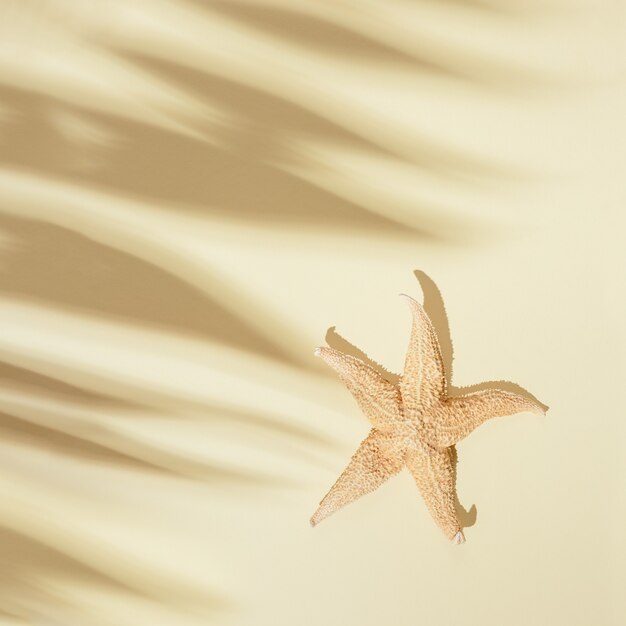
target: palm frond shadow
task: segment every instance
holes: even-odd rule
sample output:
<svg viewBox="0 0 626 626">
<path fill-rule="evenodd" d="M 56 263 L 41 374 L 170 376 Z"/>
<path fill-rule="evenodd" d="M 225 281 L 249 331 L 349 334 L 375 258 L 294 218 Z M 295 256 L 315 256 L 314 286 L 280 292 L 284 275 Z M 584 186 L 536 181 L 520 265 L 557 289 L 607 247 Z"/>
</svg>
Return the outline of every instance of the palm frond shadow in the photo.
<svg viewBox="0 0 626 626">
<path fill-rule="evenodd" d="M 228 607 L 226 600 L 205 593 L 201 594 L 164 582 L 128 576 L 120 577 L 112 572 L 98 568 L 43 541 L 32 537 L 16 529 L 2 525 L 0 529 L 0 557 L 3 563 L 11 563 L 10 567 L 3 567 L 0 576 L 0 610 L 6 614 L 28 620 L 44 616 L 37 615 L 40 606 L 52 606 L 60 612 L 72 608 L 71 600 L 63 594 L 55 594 L 54 588 L 46 584 L 46 580 L 62 580 L 67 583 L 73 581 L 82 585 L 96 586 L 100 589 L 146 598 L 157 603 L 162 602 L 165 589 L 168 603 L 175 605 L 180 612 L 191 614 L 215 613 Z"/>
<path fill-rule="evenodd" d="M 323 15 L 319 12 L 310 12 L 304 7 L 273 6 L 271 2 L 248 2 L 244 0 L 186 0 L 187 4 L 198 8 L 210 17 L 216 14 L 276 39 L 328 57 L 356 63 L 385 65 L 435 77 L 466 81 L 492 89 L 509 90 L 514 89 L 553 88 L 557 81 L 554 76 L 542 75 L 538 68 L 530 69 L 500 61 L 492 55 L 474 58 L 470 48 L 465 56 L 434 44 L 415 46 L 422 39 L 416 34 L 411 45 L 406 45 L 400 40 L 367 34 L 345 20 L 337 20 L 330 11 Z M 473 9 L 478 14 L 513 18 L 525 12 L 539 13 L 542 9 L 538 5 L 529 9 L 525 4 L 484 0 L 443 0 L 447 4 L 460 8 Z M 380 10 L 381 19 L 385 11 Z"/>
<path fill-rule="evenodd" d="M 443 0 L 444 3 L 452 6 L 459 7 L 467 6 L 474 9 L 492 13 L 503 14 L 513 13 L 515 2 L 501 2 L 486 0 Z"/>
<path fill-rule="evenodd" d="M 90 422 L 72 425 L 59 420 L 56 412 L 48 413 L 30 406 L 22 407 L 4 408 L 6 397 L 2 390 L 10 391 L 13 397 L 16 390 L 22 391 L 31 399 L 35 398 L 45 403 L 51 401 L 75 409 L 87 409 L 96 406 L 113 414 L 123 408 L 126 418 L 139 419 L 149 410 L 137 402 L 93 392 L 74 385 L 70 385 L 58 379 L 5 363 L 0 363 L 0 438 L 5 442 L 25 445 L 50 453 L 62 455 L 75 460 L 83 460 L 90 463 L 135 470 L 160 473 L 186 479 L 235 484 L 269 485 L 276 483 L 273 479 L 194 461 L 159 447 L 117 433 L 103 425 Z"/>
<path fill-rule="evenodd" d="M 71 311 L 128 321 L 142 327 L 151 325 L 156 329 L 170 330 L 260 353 L 267 357 L 289 362 L 276 348 L 192 286 L 161 269 L 132 255 L 99 243 L 75 232 L 49 223 L 14 217 L 0 216 L 0 230 L 8 243 L 0 255 L 0 289 L 7 295 Z M 286 485 L 292 483 L 288 477 L 279 478 L 197 462 L 155 446 L 107 430 L 103 425 L 90 424 L 88 431 L 78 433 L 64 432 L 52 422 L 48 425 L 34 419 L 30 421 L 27 410 L 25 415 L 5 415 L 1 424 L 5 436 L 10 440 L 30 441 L 32 445 L 91 460 L 169 473 L 203 480 L 256 485 Z M 172 398 L 160 397 L 158 390 L 151 390 L 149 396 L 137 396 L 137 391 L 130 386 L 120 395 L 94 394 L 82 388 L 8 363 L 0 366 L 0 385 L 9 388 L 25 388 L 33 397 L 54 398 L 80 406 L 99 406 L 112 412 L 123 409 L 130 419 L 141 419 L 141 415 L 158 413 L 174 419 L 181 409 L 206 421 L 245 425 L 253 432 L 272 432 L 277 440 L 292 441 L 305 448 L 302 453 L 305 458 L 313 445 L 330 446 L 330 441 L 314 430 L 298 423 L 272 419 L 261 412 L 251 412 L 224 406 L 198 403 L 183 397 Z M 174 411 L 171 415 L 155 408 L 158 402 Z M 46 370 L 53 370 L 53 363 Z"/>
<path fill-rule="evenodd" d="M 392 141 L 366 129 L 355 130 L 302 103 L 296 103 L 284 95 L 264 90 L 233 78 L 194 68 L 173 61 L 121 49 L 116 52 L 120 58 L 155 77 L 177 87 L 201 102 L 216 104 L 234 120 L 209 127 L 205 133 L 217 139 L 231 170 L 231 178 L 235 176 L 249 186 L 259 207 L 270 212 L 293 214 L 294 222 L 315 225 L 322 219 L 324 226 L 345 230 L 344 219 L 350 219 L 351 229 L 369 231 L 378 226 L 384 227 L 379 236 L 421 238 L 447 241 L 450 237 L 440 212 L 426 205 L 415 205 L 414 212 L 420 219 L 410 224 L 351 201 L 291 174 L 283 165 L 308 164 L 299 151 L 293 147 L 293 139 L 312 138 L 334 146 L 348 147 L 357 152 L 392 158 L 396 161 L 436 175 L 444 180 L 458 178 L 459 173 L 481 175 L 505 175 L 500 164 L 486 162 L 477 155 L 468 155 L 451 147 L 440 145 L 424 136 L 409 152 L 402 140 Z M 302 207 L 294 206 L 292 196 L 286 203 L 284 190 L 297 189 L 301 197 Z M 273 192 L 272 204 L 265 208 L 264 198 L 267 191 L 259 184 L 268 173 L 267 189 Z M 319 203 L 320 195 L 332 203 L 332 209 Z M 457 215 L 457 225 L 463 220 Z M 449 218 L 453 226 L 456 218 Z"/>
<path fill-rule="evenodd" d="M 156 585 L 152 578 L 145 580 L 133 575 L 130 579 L 117 577 L 111 572 L 95 568 L 41 540 L 27 536 L 14 529 L 0 527 L 0 557 L 7 563 L 11 563 L 0 576 L 0 611 L 8 616 L 29 619 L 34 615 L 24 613 L 24 607 L 53 606 L 63 611 L 66 600 L 56 597 L 45 584 L 46 577 L 95 586 L 102 590 L 142 596 L 156 602 L 163 601 L 185 613 L 211 614 L 231 608 L 231 603 L 220 594 L 193 591 L 182 584 L 172 587 L 168 581 Z M 52 420 L 48 424 L 42 424 L 42 415 L 34 416 L 35 421 L 0 410 L 0 437 L 5 445 L 24 445 L 50 453 L 63 455 L 79 462 L 104 465 L 133 472 L 142 471 L 156 472 L 187 480 L 201 480 L 209 485 L 218 482 L 227 488 L 238 486 L 275 489 L 296 485 L 293 480 L 240 471 L 232 471 L 220 465 L 211 467 L 142 443 L 112 439 L 102 427 L 87 424 L 76 436 L 65 432 Z M 0 363 L 0 407 L 4 401 L 3 389 L 22 392 L 29 397 L 43 400 L 64 401 L 75 408 L 96 406 L 112 413 L 123 408 L 131 419 L 141 419 L 144 414 L 141 397 L 128 399 L 132 392 L 121 397 L 97 392 L 9 363 Z M 287 435 L 307 441 L 313 447 L 325 442 L 323 437 L 316 440 L 308 430 L 303 430 L 294 425 Z M 259 421 L 259 417 L 220 409 L 220 419 L 241 420 L 246 424 Z M 174 402 L 179 410 L 191 409 L 197 414 L 206 412 L 207 406 L 180 398 Z M 159 405 L 159 394 L 155 391 L 151 402 Z M 285 425 L 267 424 L 268 428 L 275 430 Z"/>
<path fill-rule="evenodd" d="M 365 136 L 330 119 L 322 113 L 295 102 L 282 95 L 263 90 L 232 77 L 227 78 L 208 71 L 185 66 L 170 60 L 159 59 L 143 54 L 121 51 L 117 54 L 124 60 L 181 88 L 185 92 L 198 98 L 201 102 L 217 104 L 239 122 L 217 128 L 217 137 L 222 139 L 230 154 L 268 164 L 298 159 L 289 144 L 290 137 L 311 136 L 362 151 L 389 156 L 399 155 L 373 138 Z M 354 205 L 354 209 L 364 210 Z"/>
<path fill-rule="evenodd" d="M 335 144 L 347 144 L 360 151 L 387 154 L 390 148 L 378 144 L 285 99 L 237 82 L 167 62 L 126 53 L 124 59 L 207 102 L 217 102 L 239 123 L 205 128 L 207 136 L 217 137 L 217 144 L 186 136 L 174 131 L 87 110 L 52 97 L 10 87 L 0 87 L 0 101 L 19 114 L 4 123 L 0 143 L 0 163 L 32 172 L 160 203 L 167 208 L 207 217 L 216 216 L 277 227 L 294 226 L 346 234 L 375 234 L 380 237 L 412 241 L 428 241 L 449 244 L 471 241 L 477 237 L 477 224 L 448 216 L 428 206 L 416 206 L 411 224 L 372 210 L 292 173 L 281 165 L 297 163 L 301 157 L 292 147 L 291 137 L 325 138 Z M 422 148 L 411 151 L 412 166 L 438 171 L 445 175 L 450 170 L 470 171 L 477 160 L 453 155 L 424 142 Z M 69 114 L 90 123 L 112 139 L 81 146 L 57 128 L 59 113 Z M 486 226 L 480 230 L 482 238 L 487 231 Z"/>
<path fill-rule="evenodd" d="M 122 579 L 105 570 L 98 569 L 46 542 L 45 535 L 39 540 L 8 526 L 0 525 L 0 558 L 6 565 L 0 574 L 0 613 L 12 618 L 28 620 L 38 617 L 39 607 L 54 607 L 61 613 L 72 608 L 72 602 L 62 595 L 57 596 L 46 580 L 97 586 L 100 590 L 147 598 L 158 603 L 163 599 L 163 589 L 167 587 L 167 603 L 176 605 L 183 612 L 213 612 L 227 608 L 225 599 L 206 592 L 198 593 L 183 586 L 162 583 L 156 588 L 153 579 L 129 578 Z M 167 453 L 135 442 L 131 451 L 127 442 L 114 438 L 101 427 L 97 428 L 92 424 L 79 429 L 78 435 L 67 432 L 52 419 L 47 424 L 38 413 L 30 419 L 21 412 L 17 415 L 0 409 L 0 438 L 6 446 L 24 446 L 44 452 L 48 455 L 61 455 L 82 463 L 103 465 L 132 472 L 149 472 L 187 478 L 191 475 L 209 474 L 221 480 L 242 480 L 241 475 L 231 476 L 220 467 L 211 472 L 205 466 L 190 468 L 188 459 L 173 457 Z M 113 412 L 121 409 L 142 415 L 139 403 L 96 392 L 8 363 L 0 362 L 0 406 L 4 405 L 6 389 L 13 399 L 17 391 L 32 399 L 62 401 L 74 408 L 94 407 Z"/>
<path fill-rule="evenodd" d="M 335 23 L 327 18 L 304 13 L 292 7 L 252 4 L 248 2 L 216 0 L 191 0 L 191 4 L 195 4 L 204 10 L 218 13 L 280 39 L 287 40 L 297 45 L 322 52 L 333 58 L 344 58 L 406 66 L 417 71 L 448 75 L 459 77 L 463 76 L 453 66 L 437 62 L 425 56 L 420 56 L 363 34 L 347 25 Z"/>
<path fill-rule="evenodd" d="M 133 475 L 145 472 L 181 480 L 202 482 L 211 488 L 217 484 L 230 490 L 235 487 L 274 489 L 292 485 L 292 481 L 245 471 L 228 469 L 221 464 L 213 465 L 194 461 L 161 447 L 157 447 L 111 432 L 104 426 L 86 422 L 74 429 L 58 422 L 52 414 L 29 407 L 26 412 L 14 409 L 13 413 L 0 409 L 0 438 L 5 446 L 22 446 L 45 453 L 49 463 L 57 456 L 66 457 L 84 467 L 100 466 L 126 471 Z M 33 615 L 24 613 L 26 607 L 58 607 L 61 614 L 66 606 L 70 610 L 71 602 L 55 595 L 45 583 L 47 578 L 97 587 L 102 592 L 119 592 L 147 598 L 156 603 L 162 602 L 184 613 L 212 614 L 230 608 L 230 602 L 221 594 L 192 589 L 185 584 L 172 581 L 155 582 L 153 575 L 145 580 L 140 576 L 119 577 L 105 569 L 96 568 L 48 543 L 44 533 L 40 539 L 24 535 L 16 529 L 0 526 L 0 559 L 9 564 L 0 575 L 0 611 L 9 616 L 30 619 Z M 73 409 L 96 407 L 112 414 L 123 409 L 128 419 L 141 419 L 146 413 L 140 399 L 136 401 L 101 393 L 7 363 L 0 363 L 0 408 L 5 404 L 5 389 L 9 392 L 14 406 L 16 391 L 31 399 L 38 399 L 42 405 L 63 403 Z"/>
<path fill-rule="evenodd" d="M 283 136 L 291 118 L 298 118 L 298 109 L 257 93 L 251 110 L 248 103 L 256 94 L 251 88 L 241 88 L 250 92 L 246 98 L 238 99 L 236 90 L 226 82 L 171 64 L 154 62 L 162 72 L 171 75 L 171 80 L 212 97 L 222 94 L 234 114 L 242 106 L 242 124 L 234 129 L 223 129 L 225 148 L 172 131 L 106 114 L 89 111 L 44 96 L 13 88 L 0 87 L 0 100 L 21 113 L 12 123 L 5 123 L 1 141 L 0 162 L 35 173 L 52 174 L 63 179 L 160 203 L 191 214 L 223 216 L 236 220 L 282 225 L 323 226 L 337 231 L 372 230 L 391 236 L 415 235 L 412 229 L 385 216 L 373 213 L 356 204 L 301 179 L 272 164 L 272 158 L 287 157 L 289 148 L 276 139 Z M 78 147 L 57 130 L 51 113 L 60 109 L 87 120 L 113 138 L 110 147 L 93 149 L 93 166 L 84 167 L 91 159 L 85 147 Z M 325 127 L 324 120 L 303 113 L 305 126 L 316 132 Z M 275 127 L 263 130 L 262 111 L 274 119 Z M 348 133 L 335 128 L 338 135 L 345 138 Z"/>
<path fill-rule="evenodd" d="M 45 395 L 57 399 L 78 403 L 83 403 L 104 408 L 141 409 L 140 405 L 129 400 L 104 394 L 69 383 L 54 377 L 45 375 L 38 372 L 9 363 L 0 361 L 0 386 L 13 390 L 24 391 L 30 394 Z"/>
<path fill-rule="evenodd" d="M 0 214 L 0 230 L 9 241 L 0 255 L 0 288 L 4 293 L 34 301 L 52 304 L 71 310 L 95 314 L 195 336 L 254 352 L 282 361 L 293 362 L 292 357 L 268 335 L 264 335 L 199 289 L 165 270 L 136 256 L 97 242 L 70 229 L 44 222 Z"/>
<path fill-rule="evenodd" d="M 116 411 L 124 410 L 124 418 L 128 420 L 140 420 L 157 416 L 161 419 L 176 420 L 182 415 L 211 426 L 228 424 L 245 427 L 250 436 L 271 434 L 276 445 L 297 446 L 302 459 L 319 462 L 317 452 L 320 447 L 332 446 L 334 442 L 322 433 L 297 421 L 277 420 L 264 413 L 199 401 L 178 395 L 165 394 L 155 388 L 140 394 L 132 385 L 99 376 L 90 380 L 90 384 L 115 390 L 105 394 L 67 383 L 60 379 L 6 363 L 0 362 L 0 433 L 4 440 L 26 444 L 48 451 L 91 462 L 147 471 L 154 471 L 181 478 L 204 482 L 211 485 L 251 486 L 261 488 L 283 488 L 299 486 L 299 482 L 293 477 L 272 475 L 194 460 L 161 446 L 146 443 L 137 436 L 122 435 L 103 424 L 95 424 L 87 415 L 85 424 L 69 424 L 57 417 L 58 412 L 48 412 L 30 407 L 1 410 L 5 403 L 4 389 L 12 391 L 18 390 L 45 403 L 62 401 L 64 406 L 80 409 L 99 407 L 114 416 Z M 64 375 L 72 377 L 71 370 Z"/>
</svg>

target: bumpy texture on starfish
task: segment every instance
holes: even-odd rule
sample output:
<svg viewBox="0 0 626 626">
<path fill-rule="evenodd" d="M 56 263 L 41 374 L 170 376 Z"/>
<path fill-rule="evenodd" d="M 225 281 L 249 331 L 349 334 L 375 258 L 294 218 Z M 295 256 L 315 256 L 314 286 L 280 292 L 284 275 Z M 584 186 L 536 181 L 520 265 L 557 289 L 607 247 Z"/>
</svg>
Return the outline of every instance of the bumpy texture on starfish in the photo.
<svg viewBox="0 0 626 626">
<path fill-rule="evenodd" d="M 403 373 L 397 386 L 386 380 L 377 371 L 359 359 L 328 347 L 316 348 L 315 353 L 334 369 L 353 395 L 373 427 L 352 458 L 348 466 L 321 502 L 310 523 L 314 526 L 343 506 L 376 489 L 385 481 L 406 466 L 412 474 L 434 520 L 447 537 L 457 544 L 465 542 L 455 507 L 456 494 L 454 445 L 488 419 L 528 411 L 544 415 L 544 410 L 538 403 L 518 394 L 496 389 L 490 389 L 456 397 L 447 396 L 445 371 L 436 333 L 423 307 L 413 299 L 402 294 L 407 299 L 413 316 L 411 337 Z"/>
</svg>

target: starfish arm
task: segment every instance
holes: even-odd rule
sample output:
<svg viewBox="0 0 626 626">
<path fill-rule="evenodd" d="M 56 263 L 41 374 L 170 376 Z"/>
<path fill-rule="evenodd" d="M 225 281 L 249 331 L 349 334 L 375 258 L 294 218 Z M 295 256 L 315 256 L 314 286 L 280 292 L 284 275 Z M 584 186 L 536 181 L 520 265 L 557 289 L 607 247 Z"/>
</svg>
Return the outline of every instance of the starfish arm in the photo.
<svg viewBox="0 0 626 626">
<path fill-rule="evenodd" d="M 544 415 L 544 410 L 538 403 L 518 394 L 498 389 L 488 389 L 463 396 L 446 398 L 433 412 L 432 428 L 427 429 L 425 435 L 431 444 L 440 448 L 451 446 L 464 438 L 480 425 L 491 418 L 516 414 L 522 412 L 531 412 Z"/>
<path fill-rule="evenodd" d="M 422 449 L 410 450 L 406 456 L 406 464 L 414 478 L 420 492 L 431 515 L 439 527 L 448 538 L 456 543 L 462 543 L 464 540 L 455 507 L 456 495 L 454 458 L 452 449 L 434 449 L 425 445 Z"/>
<path fill-rule="evenodd" d="M 316 349 L 315 354 L 319 356 L 338 373 L 340 378 L 353 395 L 361 409 L 374 427 L 383 430 L 387 430 L 402 419 L 402 414 L 400 393 L 398 387 L 387 381 L 371 367 L 359 359 L 331 348 L 324 347 Z"/>
<path fill-rule="evenodd" d="M 392 439 L 379 431 L 372 429 L 369 435 L 360 445 L 347 467 L 320 503 L 319 507 L 311 519 L 311 525 L 315 526 L 340 508 L 375 490 L 389 478 L 400 471 L 404 464 L 404 455 L 401 449 L 394 449 Z"/>
<path fill-rule="evenodd" d="M 443 361 L 436 333 L 433 326 L 422 306 L 415 300 L 402 294 L 408 302 L 412 313 L 412 329 L 410 341 L 405 361 L 404 372 L 399 385 L 405 409 L 409 417 L 417 416 L 430 406 L 445 396 L 446 388 L 446 381 Z"/>
</svg>

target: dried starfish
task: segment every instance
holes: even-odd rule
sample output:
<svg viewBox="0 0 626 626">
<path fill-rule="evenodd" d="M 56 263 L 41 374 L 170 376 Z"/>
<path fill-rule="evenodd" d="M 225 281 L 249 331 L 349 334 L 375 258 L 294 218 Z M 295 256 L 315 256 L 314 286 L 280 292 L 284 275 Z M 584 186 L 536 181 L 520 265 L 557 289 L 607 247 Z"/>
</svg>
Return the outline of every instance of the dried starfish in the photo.
<svg viewBox="0 0 626 626">
<path fill-rule="evenodd" d="M 343 506 L 376 489 L 385 481 L 406 466 L 412 474 L 434 520 L 447 537 L 457 545 L 465 541 L 455 509 L 454 445 L 488 419 L 528 411 L 541 414 L 546 413 L 541 405 L 521 395 L 497 389 L 490 389 L 455 397 L 448 396 L 444 367 L 436 332 L 420 303 L 402 293 L 412 310 L 412 331 L 403 374 L 397 386 L 384 379 L 378 372 L 358 358 L 327 347 L 316 348 L 315 352 L 334 369 L 353 395 L 373 427 L 352 458 L 348 466 L 321 502 L 310 523 L 313 527 Z"/>
</svg>

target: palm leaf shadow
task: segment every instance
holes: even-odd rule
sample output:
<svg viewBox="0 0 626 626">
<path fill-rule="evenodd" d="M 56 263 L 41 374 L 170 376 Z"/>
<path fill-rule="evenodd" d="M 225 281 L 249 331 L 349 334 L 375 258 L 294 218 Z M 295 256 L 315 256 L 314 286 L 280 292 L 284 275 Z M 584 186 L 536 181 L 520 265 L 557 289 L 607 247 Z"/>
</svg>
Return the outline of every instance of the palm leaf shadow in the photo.
<svg viewBox="0 0 626 626">
<path fill-rule="evenodd" d="M 361 60 L 373 63 L 386 63 L 397 66 L 405 65 L 413 70 L 460 77 L 460 73 L 450 64 L 443 64 L 425 56 L 418 56 L 361 33 L 347 25 L 340 25 L 324 17 L 304 13 L 292 7 L 275 6 L 230 0 L 191 0 L 192 4 L 198 5 L 201 9 L 222 14 L 257 30 L 306 48 L 323 53 L 334 59 L 343 57 L 352 60 Z"/>
<path fill-rule="evenodd" d="M 3 567 L 0 576 L 0 611 L 8 615 L 27 620 L 42 616 L 38 615 L 41 606 L 52 607 L 61 612 L 73 608 L 70 597 L 54 593 L 54 588 L 45 583 L 50 579 L 83 585 L 93 585 L 101 589 L 129 594 L 161 603 L 164 597 L 164 584 L 147 578 L 124 576 L 123 578 L 103 568 L 97 568 L 80 558 L 69 554 L 42 539 L 37 539 L 11 527 L 0 525 L 0 557 L 3 563 L 9 563 L 11 567 Z M 179 611 L 191 614 L 196 613 L 216 612 L 227 608 L 226 600 L 205 593 L 199 594 L 170 584 L 167 589 L 167 601 L 175 605 Z"/>
<path fill-rule="evenodd" d="M 28 446 L 48 453 L 57 454 L 90 463 L 122 468 L 129 471 L 138 470 L 211 483 L 266 485 L 273 484 L 277 481 L 264 476 L 195 461 L 161 447 L 146 443 L 134 437 L 123 436 L 101 424 L 96 424 L 88 421 L 82 424 L 59 423 L 54 414 L 50 415 L 31 407 L 4 409 L 5 399 L 4 389 L 14 392 L 18 390 L 28 397 L 77 409 L 95 407 L 114 413 L 122 408 L 125 415 L 137 419 L 148 413 L 148 408 L 136 402 L 115 396 L 102 394 L 67 383 L 57 378 L 0 361 L 0 439 L 5 442 Z"/>
<path fill-rule="evenodd" d="M 326 56 L 330 59 L 341 59 L 356 63 L 384 65 L 433 76 L 491 84 L 513 84 L 531 78 L 520 72 L 513 73 L 510 67 L 506 73 L 503 68 L 498 68 L 495 60 L 469 63 L 467 58 L 458 57 L 451 59 L 435 50 L 422 51 L 410 50 L 395 41 L 387 41 L 365 33 L 345 21 L 334 22 L 330 12 L 326 15 L 310 13 L 305 7 L 289 6 L 273 6 L 268 2 L 250 2 L 239 0 L 185 0 L 189 4 L 197 7 L 209 15 L 218 14 L 281 41 L 286 41 L 294 45 Z M 506 7 L 501 3 L 478 0 L 444 0 L 448 3 L 467 6 L 487 12 L 503 15 L 514 12 L 511 6 Z"/>
<path fill-rule="evenodd" d="M 152 71 L 166 75 L 171 83 L 178 83 L 208 98 L 222 99 L 233 114 L 241 115 L 242 124 L 235 128 L 220 128 L 226 148 L 168 130 L 106 114 L 88 111 L 52 98 L 14 88 L 0 87 L 0 100 L 19 113 L 10 123 L 5 123 L 0 142 L 0 162 L 37 173 L 53 174 L 71 181 L 110 191 L 120 192 L 163 204 L 164 208 L 208 216 L 215 215 L 265 224 L 270 220 L 276 226 L 292 224 L 311 227 L 322 225 L 339 231 L 372 230 L 394 237 L 416 235 L 416 231 L 383 215 L 372 213 L 360 206 L 299 178 L 274 165 L 271 161 L 281 155 L 286 158 L 290 151 L 277 139 L 283 136 L 290 123 L 302 124 L 313 132 L 327 132 L 331 124 L 292 105 L 244 86 L 170 63 L 151 61 L 145 57 L 127 55 L 127 59 Z M 78 146 L 59 131 L 54 122 L 59 110 L 89 122 L 112 138 L 111 145 L 98 148 Z M 335 132 L 344 137 L 350 134 L 335 127 Z M 273 119 L 273 126 L 267 128 L 267 118 Z"/>
<path fill-rule="evenodd" d="M 118 408 L 131 409 L 141 409 L 140 405 L 131 401 L 93 391 L 61 380 L 55 377 L 49 376 L 9 363 L 0 361 L 0 386 L 14 390 L 23 391 L 37 396 L 44 395 L 56 399 L 87 404 L 100 407 L 114 409 Z"/>
<path fill-rule="evenodd" d="M 281 166 L 290 164 L 309 165 L 298 149 L 293 148 L 293 139 L 312 138 L 327 145 L 348 148 L 355 152 L 386 157 L 396 162 L 433 173 L 444 179 L 457 178 L 459 173 L 503 175 L 501 165 L 484 163 L 478 156 L 468 156 L 450 147 L 442 147 L 424 137 L 418 146 L 413 146 L 410 153 L 394 144 L 358 132 L 330 119 L 322 113 L 286 97 L 237 80 L 177 63 L 121 49 L 117 53 L 121 59 L 180 89 L 200 102 L 216 104 L 234 120 L 206 128 L 206 136 L 213 136 L 223 148 L 219 155 L 225 161 L 206 159 L 206 175 L 210 176 L 213 168 L 223 176 L 223 165 L 228 165 L 228 176 L 219 180 L 236 180 L 241 187 L 237 203 L 218 198 L 223 204 L 241 212 L 251 205 L 250 213 L 262 211 L 279 223 L 288 219 L 294 224 L 319 225 L 339 231 L 374 231 L 380 237 L 447 242 L 452 239 L 441 214 L 427 205 L 416 205 L 414 210 L 421 220 L 410 224 L 347 199 L 292 174 Z M 448 219 L 455 225 L 471 226 L 458 217 Z"/>
<path fill-rule="evenodd" d="M 0 215 L 0 229 L 8 243 L 0 258 L 0 288 L 5 294 L 74 311 L 125 320 L 141 326 L 149 325 L 236 346 L 287 362 L 289 357 L 278 352 L 278 348 L 193 287 L 165 271 L 132 255 L 94 241 L 69 229 L 44 222 Z M 5 432 L 11 423 L 14 437 L 30 437 L 33 442 L 55 441 L 58 449 L 95 456 L 106 454 L 111 462 L 134 462 L 182 472 L 187 475 L 234 480 L 245 477 L 251 482 L 264 482 L 263 478 L 215 467 L 207 467 L 140 442 L 124 440 L 94 425 L 83 437 L 71 439 L 70 434 L 51 430 L 44 431 L 42 426 L 24 424 L 15 416 L 5 416 Z M 274 420 L 260 413 L 196 403 L 182 397 L 177 399 L 178 407 L 185 407 L 198 416 L 210 414 L 216 419 L 272 431 L 281 437 L 309 445 L 313 443 L 329 445 L 329 441 L 313 429 L 283 420 Z M 88 404 L 105 402 L 103 397 L 91 395 L 75 386 L 66 386 L 60 394 L 60 381 L 6 365 L 0 372 L 0 380 L 14 387 L 30 382 L 31 394 L 38 386 L 37 395 L 54 390 L 63 400 Z M 138 406 L 131 406 L 136 417 L 140 417 L 143 400 Z M 110 397 L 110 411 L 119 407 Z M 136 391 L 128 389 L 131 399 Z M 159 393 L 155 390 L 152 395 L 153 401 Z"/>
<path fill-rule="evenodd" d="M 46 579 L 96 587 L 101 591 L 119 592 L 173 605 L 183 613 L 215 613 L 229 608 L 230 602 L 221 594 L 192 589 L 185 584 L 155 581 L 153 575 L 145 579 L 136 575 L 120 577 L 105 569 L 97 568 L 51 544 L 44 533 L 37 538 L 26 535 L 14 528 L 0 525 L 0 557 L 6 565 L 0 574 L 0 613 L 13 618 L 33 619 L 35 607 L 54 607 L 61 611 L 73 608 L 70 601 L 55 594 Z M 104 428 L 88 424 L 81 428 L 77 435 L 64 431 L 53 421 L 46 425 L 39 414 L 34 422 L 23 415 L 0 410 L 0 440 L 6 445 L 26 446 L 49 454 L 65 456 L 84 465 L 102 465 L 131 472 L 150 472 L 187 480 L 201 480 L 211 485 L 218 482 L 230 488 L 241 485 L 255 488 L 282 485 L 279 479 L 194 462 L 165 450 L 133 441 L 130 452 L 120 452 L 129 446 L 129 442 L 113 438 Z M 137 402 L 97 392 L 24 368 L 0 361 L 0 407 L 4 404 L 6 388 L 14 398 L 16 390 L 28 397 L 46 401 L 63 402 L 75 409 L 94 406 L 112 412 L 123 409 L 139 420 L 143 415 L 143 407 Z"/>
<path fill-rule="evenodd" d="M 196 336 L 289 362 L 292 358 L 269 337 L 260 333 L 210 297 L 185 281 L 136 256 L 97 242 L 72 230 L 46 222 L 4 215 L 0 215 L 0 229 L 9 241 L 0 255 L 0 288 L 4 293 L 34 301 L 49 303 L 66 309 L 96 314 Z"/>
</svg>

